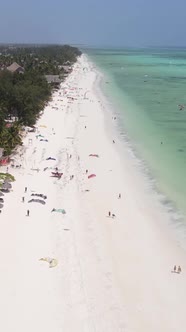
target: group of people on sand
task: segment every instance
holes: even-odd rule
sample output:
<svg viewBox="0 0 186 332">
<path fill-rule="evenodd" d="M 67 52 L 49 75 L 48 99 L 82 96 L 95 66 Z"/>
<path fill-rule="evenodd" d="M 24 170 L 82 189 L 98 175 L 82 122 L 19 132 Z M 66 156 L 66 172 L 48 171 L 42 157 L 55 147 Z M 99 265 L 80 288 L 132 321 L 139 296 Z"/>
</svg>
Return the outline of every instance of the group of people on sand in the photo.
<svg viewBox="0 0 186 332">
<path fill-rule="evenodd" d="M 26 216 L 29 216 L 30 214 L 30 210 L 27 210 Z M 25 197 L 23 195 L 22 200 L 23 204 L 25 201 Z M 27 188 L 26 186 L 24 192 L 27 193 Z"/>
<path fill-rule="evenodd" d="M 180 266 L 178 266 L 178 269 L 176 265 L 175 264 L 173 271 L 175 273 L 176 273 L 180 274 L 182 271 Z"/>
<path fill-rule="evenodd" d="M 10 165 L 13 169 L 14 167 L 17 168 L 21 168 L 23 166 L 21 164 L 17 165 L 12 164 Z"/>
<path fill-rule="evenodd" d="M 109 210 L 108 214 L 108 218 L 109 217 L 115 218 L 116 216 L 113 212 L 112 214 Z M 118 194 L 118 199 L 121 199 L 121 193 Z"/>
<path fill-rule="evenodd" d="M 116 215 L 112 213 L 112 215 L 110 211 L 109 210 L 108 215 L 110 217 L 115 218 L 116 216 Z"/>
</svg>

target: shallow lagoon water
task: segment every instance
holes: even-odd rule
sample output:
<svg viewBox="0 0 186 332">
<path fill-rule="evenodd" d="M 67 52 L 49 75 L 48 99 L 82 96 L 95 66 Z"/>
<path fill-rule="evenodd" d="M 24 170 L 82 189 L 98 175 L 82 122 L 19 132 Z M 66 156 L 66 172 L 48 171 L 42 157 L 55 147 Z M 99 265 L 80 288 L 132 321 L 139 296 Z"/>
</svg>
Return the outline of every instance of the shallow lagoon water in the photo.
<svg viewBox="0 0 186 332">
<path fill-rule="evenodd" d="M 164 201 L 171 202 L 174 207 L 186 216 L 186 206 L 185 202 L 186 190 L 186 107 L 181 111 L 178 105 L 186 105 L 186 50 L 182 49 L 144 49 L 138 50 L 120 49 L 116 50 L 110 49 L 104 50 L 98 49 L 86 50 L 89 56 L 105 75 L 102 85 L 103 91 L 119 114 L 119 122 L 120 128 L 124 130 L 128 137 L 138 157 L 145 161 L 149 172 L 154 179 L 155 185 L 157 190 L 167 197 Z"/>
</svg>

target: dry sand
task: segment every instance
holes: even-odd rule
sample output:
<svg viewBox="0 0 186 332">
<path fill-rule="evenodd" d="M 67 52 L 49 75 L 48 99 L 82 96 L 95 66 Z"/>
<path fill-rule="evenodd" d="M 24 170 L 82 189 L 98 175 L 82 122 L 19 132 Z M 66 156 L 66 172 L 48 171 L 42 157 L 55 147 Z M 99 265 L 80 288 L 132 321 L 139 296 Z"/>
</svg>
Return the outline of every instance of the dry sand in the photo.
<svg viewBox="0 0 186 332">
<path fill-rule="evenodd" d="M 5 205 L 0 218 L 0 253 L 1 257 L 0 274 L 0 293 L 1 331 L 6 332 L 18 331 L 23 332 L 119 332 L 123 331 L 142 332 L 156 332 L 185 331 L 186 323 L 185 307 L 186 309 L 185 253 L 176 241 L 168 225 L 168 216 L 146 184 L 140 170 L 127 145 L 117 139 L 115 123 L 95 87 L 99 74 L 83 55 L 75 65 L 73 72 L 61 86 L 61 90 L 55 93 L 52 100 L 37 124 L 37 133 L 29 133 L 25 138 L 23 147 L 15 158 L 15 164 L 22 164 L 21 169 L 8 167 L 16 179 L 11 193 L 5 195 Z M 47 195 L 46 205 L 28 202 L 34 192 Z M 44 257 L 57 258 L 58 265 L 52 268 L 44 261 L 39 260 Z M 50 176 L 56 166 L 63 175 L 60 180 Z M 181 265 L 182 274 L 171 273 L 174 264 Z M 53 208 L 66 210 L 66 214 L 51 212 Z M 37 134 L 43 135 L 48 142 L 40 141 L 40 137 L 36 138 Z M 115 214 L 115 218 L 108 218 L 108 211 Z M 88 156 L 92 153 L 98 154 L 100 158 Z M 96 174 L 95 178 L 88 179 L 89 174 Z M 57 160 L 47 161 L 49 155 Z M 25 216 L 28 208 L 31 216 Z M 26 186 L 28 193 L 23 193 Z M 117 199 L 120 192 L 122 199 Z M 71 174 L 75 177 L 70 180 Z M 25 198 L 24 204 L 21 197 Z"/>
</svg>

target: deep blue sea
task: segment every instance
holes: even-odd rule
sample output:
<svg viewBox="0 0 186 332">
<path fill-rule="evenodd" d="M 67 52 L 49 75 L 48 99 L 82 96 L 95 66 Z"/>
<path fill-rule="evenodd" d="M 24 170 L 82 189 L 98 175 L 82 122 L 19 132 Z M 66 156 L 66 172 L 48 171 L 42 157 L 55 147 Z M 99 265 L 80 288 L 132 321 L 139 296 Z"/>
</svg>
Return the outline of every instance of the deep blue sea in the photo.
<svg viewBox="0 0 186 332">
<path fill-rule="evenodd" d="M 145 161 L 151 175 L 155 178 L 156 189 L 166 196 L 171 202 L 174 207 L 186 215 L 186 206 L 185 202 L 186 194 L 186 49 L 176 48 L 154 49 L 89 49 L 84 51 L 96 65 L 105 75 L 102 84 L 102 88 L 104 93 L 112 103 L 119 113 L 120 126 L 123 128 L 139 158 Z"/>
</svg>

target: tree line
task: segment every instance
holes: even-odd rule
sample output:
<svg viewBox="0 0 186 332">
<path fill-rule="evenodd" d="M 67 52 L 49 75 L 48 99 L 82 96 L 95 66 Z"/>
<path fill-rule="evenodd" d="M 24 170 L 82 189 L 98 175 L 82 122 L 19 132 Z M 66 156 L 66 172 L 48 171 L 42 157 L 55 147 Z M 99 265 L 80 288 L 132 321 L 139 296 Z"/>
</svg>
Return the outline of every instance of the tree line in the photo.
<svg viewBox="0 0 186 332">
<path fill-rule="evenodd" d="M 67 63 L 72 65 L 81 53 L 77 48 L 65 45 L 61 46 L 57 46 L 15 47 L 0 46 L 0 65 L 2 68 L 2 64 L 6 67 L 0 71 L 0 147 L 4 149 L 4 155 L 8 155 L 19 144 L 21 144 L 20 130 L 22 126 L 33 126 L 41 112 L 50 99 L 52 92 L 52 86 L 47 83 L 44 75 L 49 74 L 58 74 L 63 79 L 63 71 L 61 66 Z M 24 74 L 14 73 L 9 72 L 6 68 L 8 66 L 15 61 L 25 69 Z M 12 118 L 17 119 L 9 127 L 7 124 L 7 120 Z"/>
</svg>

